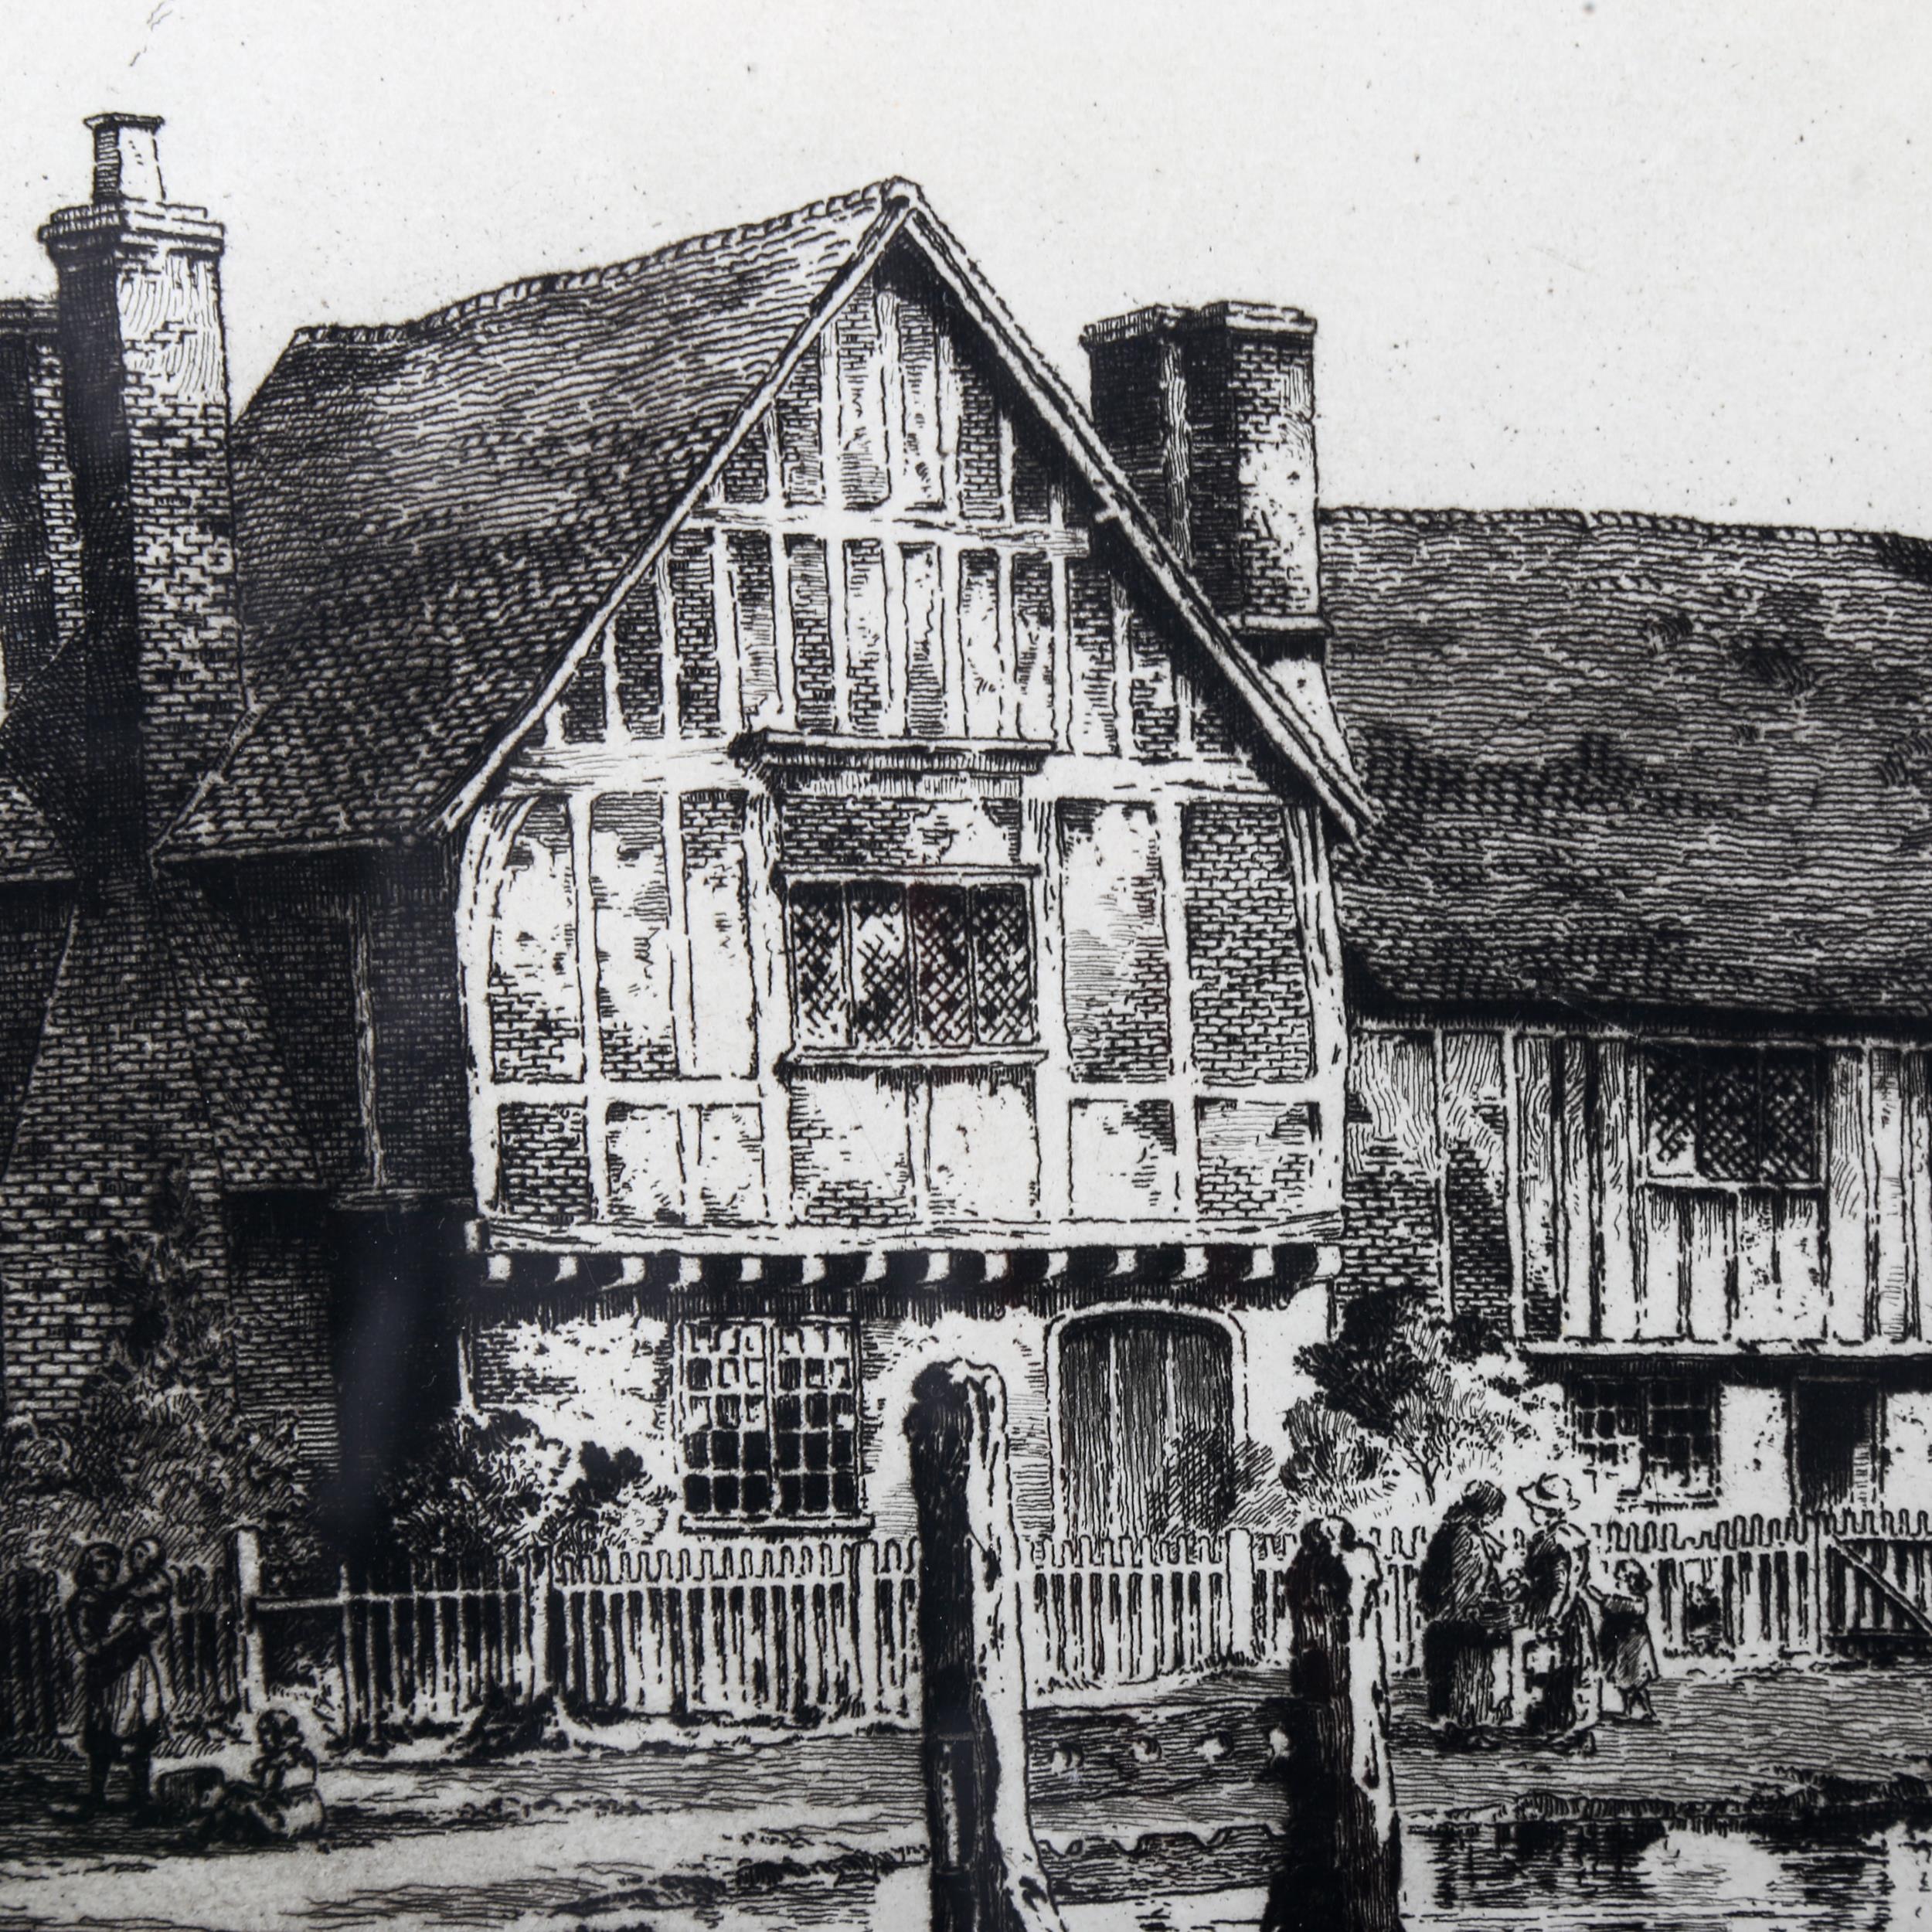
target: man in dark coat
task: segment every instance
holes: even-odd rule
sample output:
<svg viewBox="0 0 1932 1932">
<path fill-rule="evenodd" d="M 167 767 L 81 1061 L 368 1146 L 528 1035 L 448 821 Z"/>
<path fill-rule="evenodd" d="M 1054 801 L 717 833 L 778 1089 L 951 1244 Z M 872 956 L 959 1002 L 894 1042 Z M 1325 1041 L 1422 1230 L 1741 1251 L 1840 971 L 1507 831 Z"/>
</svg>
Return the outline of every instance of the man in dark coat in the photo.
<svg viewBox="0 0 1932 1932">
<path fill-rule="evenodd" d="M 1511 1633 L 1509 1614 L 1498 1569 L 1498 1548 L 1490 1529 L 1503 1511 L 1504 1492 L 1492 1482 L 1476 1481 L 1449 1507 L 1425 1554 L 1417 1584 L 1418 1607 L 1427 1621 L 1422 1640 L 1429 1717 L 1447 1743 L 1478 1743 L 1508 1716 L 1506 1669 Z"/>
</svg>

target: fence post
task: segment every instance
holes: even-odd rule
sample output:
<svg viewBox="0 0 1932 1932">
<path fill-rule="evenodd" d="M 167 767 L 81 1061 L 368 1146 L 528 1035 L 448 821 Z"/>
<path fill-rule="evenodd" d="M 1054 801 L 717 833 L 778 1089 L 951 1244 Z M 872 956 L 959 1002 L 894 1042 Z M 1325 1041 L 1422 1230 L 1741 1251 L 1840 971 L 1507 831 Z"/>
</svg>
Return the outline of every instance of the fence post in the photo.
<svg viewBox="0 0 1932 1932">
<path fill-rule="evenodd" d="M 1027 1687 L 1023 1654 L 1019 1550 L 1012 1512 L 1003 1383 L 995 1370 L 955 1361 L 931 1364 L 917 1376 L 905 1423 L 919 1525 L 922 1751 L 930 1854 L 930 1923 L 933 1932 L 1060 1932 L 1061 1921 L 1041 1869 L 1028 1810 L 1024 1719 Z"/>
<path fill-rule="evenodd" d="M 1808 1565 L 1808 1591 L 1814 1650 L 1821 1657 L 1830 1655 L 1834 1647 L 1830 1619 L 1827 1568 L 1828 1525 L 1823 1515 L 1815 1512 L 1806 1519 Z"/>
<path fill-rule="evenodd" d="M 242 1716 L 249 1716 L 266 1706 L 267 1698 L 264 1659 L 256 1605 L 261 1594 L 261 1566 L 259 1532 L 251 1526 L 235 1528 L 230 1535 L 228 1586 L 233 1606 L 236 1687 Z"/>
<path fill-rule="evenodd" d="M 853 1543 L 851 1587 L 853 1595 L 855 1637 L 858 1649 L 858 1682 L 862 1714 L 871 1717 L 882 1714 L 883 1699 L 878 1612 L 878 1581 L 880 1552 L 875 1537 L 869 1533 Z"/>
<path fill-rule="evenodd" d="M 1225 1540 L 1228 1583 L 1226 1597 L 1230 1626 L 1229 1650 L 1230 1661 L 1251 1662 L 1257 1651 L 1254 1629 L 1254 1576 L 1252 1532 L 1244 1526 L 1229 1529 Z"/>
<path fill-rule="evenodd" d="M 359 1716 L 355 1667 L 352 1597 L 349 1568 L 345 1563 L 340 1567 L 338 1597 L 339 1609 L 338 1651 L 342 1703 L 342 1733 L 345 1739 L 353 1738 Z"/>
<path fill-rule="evenodd" d="M 531 1654 L 530 1695 L 532 1702 L 553 1689 L 550 1662 L 549 1615 L 552 1583 L 551 1566 L 546 1553 L 533 1553 L 527 1567 L 527 1609 Z"/>
</svg>

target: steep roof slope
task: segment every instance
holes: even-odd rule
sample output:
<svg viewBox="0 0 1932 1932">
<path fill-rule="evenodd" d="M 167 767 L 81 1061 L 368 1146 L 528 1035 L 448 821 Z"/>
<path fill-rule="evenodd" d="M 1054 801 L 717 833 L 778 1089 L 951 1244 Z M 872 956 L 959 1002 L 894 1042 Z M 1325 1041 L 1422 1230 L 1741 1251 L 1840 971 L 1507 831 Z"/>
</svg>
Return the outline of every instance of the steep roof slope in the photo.
<svg viewBox="0 0 1932 1932">
<path fill-rule="evenodd" d="M 1379 817 L 1335 862 L 1344 931 L 1360 990 L 1396 1004 L 1553 1009 L 1600 1018 L 1635 1006 L 1910 1022 L 1932 1019 L 1932 546 L 1894 536 L 1718 526 L 1634 515 L 1335 509 L 1323 522 L 1324 602 L 1333 623 L 1330 685 Z"/>
<path fill-rule="evenodd" d="M 699 237 L 615 267 L 522 283 L 392 328 L 307 329 L 294 339 L 234 430 L 235 488 L 254 713 L 235 747 L 170 835 L 173 852 L 240 852 L 406 837 L 431 825 L 513 730 L 589 624 L 811 333 L 893 233 L 913 233 L 986 329 L 1027 393 L 1110 502 L 1148 571 L 1279 745 L 1343 818 L 1359 801 L 1344 748 L 1321 697 L 1274 685 L 1245 659 L 1157 532 L 1070 394 L 1040 360 L 910 183 L 889 181 L 757 224 Z"/>
<path fill-rule="evenodd" d="M 520 283 L 396 327 L 308 328 L 293 340 L 234 428 L 235 490 L 251 679 L 261 706 L 251 729 L 177 832 L 176 845 L 274 845 L 382 835 L 430 816 L 515 715 L 678 498 L 888 206 L 876 186 L 761 223 L 699 238 L 614 267 Z"/>
</svg>

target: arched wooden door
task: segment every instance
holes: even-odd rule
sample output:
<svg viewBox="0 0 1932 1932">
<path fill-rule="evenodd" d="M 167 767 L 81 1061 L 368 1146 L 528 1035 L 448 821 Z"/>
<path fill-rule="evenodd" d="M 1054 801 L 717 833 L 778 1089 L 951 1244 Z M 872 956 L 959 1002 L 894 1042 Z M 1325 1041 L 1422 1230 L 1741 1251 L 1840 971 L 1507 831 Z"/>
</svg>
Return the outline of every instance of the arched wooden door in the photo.
<svg viewBox="0 0 1932 1932">
<path fill-rule="evenodd" d="M 1060 1334 L 1058 1418 L 1061 1492 L 1070 1533 L 1101 1537 L 1141 1537 L 1212 1532 L 1226 1526 L 1235 1488 L 1233 1364 L 1231 1338 L 1219 1325 L 1170 1310 L 1108 1313 L 1070 1321 Z"/>
</svg>

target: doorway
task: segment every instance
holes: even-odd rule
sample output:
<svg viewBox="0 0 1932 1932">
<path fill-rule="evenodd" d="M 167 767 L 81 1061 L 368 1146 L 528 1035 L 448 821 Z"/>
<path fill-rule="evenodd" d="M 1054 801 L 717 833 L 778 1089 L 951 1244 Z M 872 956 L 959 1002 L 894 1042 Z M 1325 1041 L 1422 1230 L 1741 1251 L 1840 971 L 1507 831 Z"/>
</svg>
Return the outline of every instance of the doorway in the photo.
<svg viewBox="0 0 1932 1932">
<path fill-rule="evenodd" d="M 1853 1380 L 1800 1380 L 1794 1385 L 1793 1417 L 1794 1466 L 1798 1504 L 1801 1512 L 1825 1512 L 1873 1505 L 1877 1499 L 1880 1464 L 1879 1393 L 1869 1385 Z"/>
<path fill-rule="evenodd" d="M 1226 1526 L 1236 1490 L 1233 1345 L 1228 1330 L 1216 1323 L 1173 1311 L 1110 1312 L 1070 1321 L 1060 1338 L 1059 1449 L 1062 1496 L 1070 1533 L 1099 1538 L 1143 1538 L 1213 1533 Z"/>
</svg>

